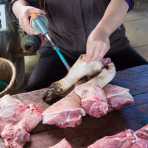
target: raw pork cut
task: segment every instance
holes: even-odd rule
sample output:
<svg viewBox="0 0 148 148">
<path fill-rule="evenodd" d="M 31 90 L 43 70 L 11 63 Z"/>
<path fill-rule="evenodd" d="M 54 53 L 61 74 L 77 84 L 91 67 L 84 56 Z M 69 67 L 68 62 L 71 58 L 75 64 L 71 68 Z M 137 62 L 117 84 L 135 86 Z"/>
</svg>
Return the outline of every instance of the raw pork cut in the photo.
<svg viewBox="0 0 148 148">
<path fill-rule="evenodd" d="M 81 79 L 88 76 L 89 77 L 94 75 L 100 72 L 103 67 L 103 63 L 102 62 L 98 60 L 99 61 L 88 62 L 90 63 L 85 62 L 85 55 L 81 55 L 74 65 L 71 68 L 67 75 L 62 79 L 58 81 L 53 83 L 49 88 L 47 95 L 45 99 L 47 101 L 51 100 L 51 98 L 59 98 L 64 95 L 65 95 L 65 93 Z"/>
<path fill-rule="evenodd" d="M 30 133 L 32 129 L 34 129 L 41 120 L 41 116 L 42 110 L 38 107 L 34 105 L 29 105 L 23 114 L 23 116 L 21 120 L 16 124 L 7 124 L 4 128 L 1 134 L 1 136 L 4 140 L 6 146 L 14 148 L 23 148 L 23 145 L 30 140 Z"/>
<path fill-rule="evenodd" d="M 148 125 L 143 128 L 135 132 L 131 130 L 127 130 L 113 136 L 107 136 L 99 140 L 93 144 L 87 147 L 90 148 L 147 148 L 148 146 Z"/>
<path fill-rule="evenodd" d="M 123 105 L 124 106 L 133 102 L 133 98 L 132 97 L 127 90 L 128 89 L 120 88 L 120 87 L 116 89 L 116 86 L 110 87 L 106 87 L 106 89 L 104 92 L 103 88 L 115 77 L 116 71 L 115 65 L 108 59 L 106 59 L 102 62 L 104 66 L 104 67 L 99 73 L 99 74 L 95 76 L 88 81 L 79 85 L 78 85 L 73 89 L 71 93 L 59 101 L 50 106 L 47 110 L 44 111 L 43 116 L 43 124 L 56 125 L 63 128 L 70 127 L 74 127 L 80 124 L 82 116 L 85 116 L 85 112 L 91 116 L 99 118 L 105 115 L 110 111 L 114 109 L 121 109 Z M 75 75 L 71 73 L 71 79 L 75 79 Z M 73 69 L 71 70 L 74 74 L 77 67 Z M 120 89 L 122 90 L 126 90 L 119 94 Z M 115 89 L 117 90 L 112 92 L 111 88 Z M 113 95 L 114 96 L 109 96 L 109 94 Z M 67 84 L 65 83 L 65 85 L 69 85 Z M 83 69 L 82 72 L 83 74 Z M 77 81 L 72 81 L 75 82 Z"/>
<path fill-rule="evenodd" d="M 56 145 L 49 147 L 50 148 L 72 148 L 72 147 L 66 139 L 63 139 L 63 140 L 56 144 Z"/>
<path fill-rule="evenodd" d="M 79 96 L 81 96 L 81 106 L 83 107 L 87 114 L 89 114 L 89 115 L 97 118 L 101 117 L 106 114 L 107 114 L 108 110 L 108 104 L 105 93 L 104 93 L 103 89 L 100 89 L 102 88 L 95 86 L 84 85 L 77 87 L 76 91 Z"/>
<path fill-rule="evenodd" d="M 105 86 L 104 90 L 103 88 L 102 90 L 100 87 L 88 85 L 87 86 L 87 82 L 85 86 L 85 84 L 78 86 L 75 90 L 76 93 L 82 98 L 81 101 L 81 105 L 84 109 L 89 115 L 94 117 L 99 118 L 103 116 L 109 112 L 115 110 L 119 110 L 126 106 L 134 103 L 134 100 L 130 93 L 128 89 L 119 86 L 108 84 L 110 85 Z M 116 91 L 112 91 L 111 93 L 111 89 L 116 89 Z"/>
<path fill-rule="evenodd" d="M 134 103 L 134 100 L 131 94 L 129 93 L 129 89 L 114 85 L 109 84 L 104 88 L 105 94 L 106 94 L 109 105 L 109 109 L 110 111 L 115 110 L 119 110 L 123 108 L 123 107 Z"/>
<path fill-rule="evenodd" d="M 90 99 L 93 98 L 97 99 L 91 104 L 92 103 L 88 100 L 91 103 L 89 104 L 86 99 L 86 107 L 84 103 L 82 107 L 80 106 L 82 105 L 81 101 L 83 98 L 82 99 L 77 95 L 73 92 L 64 98 L 52 105 L 47 109 L 43 112 L 43 124 L 56 125 L 62 128 L 73 127 L 74 127 L 80 124 L 82 119 L 82 116 L 85 116 L 85 111 L 91 115 L 91 116 L 98 117 L 98 118 L 101 117 L 106 114 L 110 111 L 120 109 L 124 106 L 128 104 L 130 104 L 134 101 L 129 92 L 127 97 L 124 93 L 120 96 L 115 96 L 114 94 L 115 100 L 114 98 L 109 100 L 107 100 L 106 96 L 103 90 L 104 89 L 102 89 L 98 87 L 94 88 L 90 86 L 87 87 L 85 87 L 86 91 L 84 91 L 83 87 L 78 89 L 81 91 L 82 89 L 83 93 L 84 94 L 81 93 L 83 96 L 89 98 L 88 96 L 90 96 Z M 111 86 L 116 87 L 118 86 L 113 86 L 113 85 Z M 94 98 L 94 94 L 96 95 Z M 125 89 L 123 88 L 122 88 L 123 90 Z M 89 109 L 94 109 L 92 110 Z M 88 110 L 87 108 L 88 106 Z"/>
<path fill-rule="evenodd" d="M 108 84 L 105 88 L 104 86 L 104 90 L 107 96 L 107 98 L 110 98 L 116 96 L 121 95 L 127 92 L 129 92 L 129 89 L 114 85 Z"/>
<path fill-rule="evenodd" d="M 135 140 L 135 138 L 133 136 L 133 131 L 131 130 L 127 130 L 125 131 L 120 133 L 113 136 L 107 136 L 99 140 L 93 144 L 88 147 L 89 148 L 130 148 L 129 145 L 130 147 Z"/>
<path fill-rule="evenodd" d="M 77 95 L 72 91 L 71 93 L 64 98 L 52 105 L 47 109 L 43 112 L 43 124 L 55 125 L 60 127 L 63 128 L 70 127 L 74 127 L 80 124 L 82 116 L 85 116 L 85 111 L 81 108 L 80 103 L 80 97 Z"/>
<path fill-rule="evenodd" d="M 40 106 L 31 104 L 28 105 L 23 103 L 20 101 L 9 95 L 6 95 L 0 99 L 0 132 L 1 136 L 3 139 L 6 147 L 15 148 L 23 148 L 24 143 L 30 140 L 30 136 L 29 132 L 31 132 L 31 130 L 37 126 L 37 125 L 41 120 L 43 110 L 42 109 Z"/>
<path fill-rule="evenodd" d="M 106 68 L 103 69 L 101 73 L 92 79 L 85 83 L 80 85 L 75 88 L 75 93 L 81 97 L 81 105 L 87 113 L 91 116 L 99 118 L 100 117 L 108 113 L 108 102 L 105 94 L 103 89 L 102 88 L 108 84 L 115 76 L 116 73 L 115 66 L 113 63 L 109 63 L 106 67 Z"/>
<path fill-rule="evenodd" d="M 108 64 L 102 71 L 102 72 L 87 82 L 84 83 L 77 86 L 76 87 L 71 93 L 64 98 L 52 105 L 46 110 L 44 111 L 43 116 L 43 124 L 56 125 L 62 128 L 70 127 L 74 127 L 80 124 L 82 116 L 85 116 L 85 112 L 91 116 L 99 118 L 105 115 L 110 111 L 114 109 L 120 109 L 124 106 L 128 104 L 133 103 L 133 99 L 132 97 L 126 89 L 119 87 L 120 88 L 115 91 L 113 91 L 113 97 L 107 94 L 111 94 L 111 89 L 118 88 L 117 86 L 108 87 L 107 86 L 105 92 L 102 88 L 108 84 L 114 77 L 116 73 L 115 67 L 113 63 L 108 63 Z M 120 89 L 124 90 L 123 93 L 119 93 Z M 106 98 L 109 96 L 111 98 Z"/>
<path fill-rule="evenodd" d="M 20 101 L 9 95 L 6 95 L 0 99 L 0 133 L 1 133 L 4 127 L 7 123 L 15 123 L 22 118 L 24 110 L 25 111 L 27 107 L 27 106 Z"/>
</svg>

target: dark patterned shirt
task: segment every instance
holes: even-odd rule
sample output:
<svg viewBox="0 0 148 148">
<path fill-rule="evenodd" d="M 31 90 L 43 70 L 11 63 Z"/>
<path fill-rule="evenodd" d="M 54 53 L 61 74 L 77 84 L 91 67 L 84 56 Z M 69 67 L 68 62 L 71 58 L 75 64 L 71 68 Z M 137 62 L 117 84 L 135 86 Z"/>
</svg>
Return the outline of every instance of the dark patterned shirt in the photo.
<svg viewBox="0 0 148 148">
<path fill-rule="evenodd" d="M 126 2 L 127 2 L 129 6 L 129 10 L 133 9 L 134 5 L 134 0 L 126 0 Z"/>
<path fill-rule="evenodd" d="M 49 22 L 49 29 L 50 35 L 53 40 L 57 45 L 58 46 L 67 52 L 71 52 L 72 55 L 75 52 L 85 52 L 87 39 L 92 30 L 93 30 L 104 15 L 105 12 L 111 0 L 59 0 L 45 0 L 47 5 L 47 11 Z M 110 39 L 111 43 L 111 51 L 116 51 L 121 49 L 124 48 L 129 45 L 128 39 L 126 38 L 124 26 L 122 25 L 111 35 Z M 126 0 L 126 1 L 129 5 L 129 9 L 130 11 L 133 7 L 133 0 Z M 37 0 L 27 0 L 30 1 L 34 2 Z"/>
</svg>

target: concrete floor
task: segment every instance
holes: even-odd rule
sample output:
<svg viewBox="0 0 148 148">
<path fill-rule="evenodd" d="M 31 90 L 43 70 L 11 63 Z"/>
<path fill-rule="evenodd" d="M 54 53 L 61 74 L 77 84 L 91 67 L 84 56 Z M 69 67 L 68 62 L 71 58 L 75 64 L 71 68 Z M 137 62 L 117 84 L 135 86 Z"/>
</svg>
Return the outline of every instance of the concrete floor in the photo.
<svg viewBox="0 0 148 148">
<path fill-rule="evenodd" d="M 141 5 L 137 8 L 129 13 L 126 18 L 125 23 L 126 28 L 127 32 L 127 36 L 129 37 L 129 41 L 130 40 L 132 45 L 137 51 L 139 53 L 146 59 L 148 60 L 148 2 Z"/>
</svg>

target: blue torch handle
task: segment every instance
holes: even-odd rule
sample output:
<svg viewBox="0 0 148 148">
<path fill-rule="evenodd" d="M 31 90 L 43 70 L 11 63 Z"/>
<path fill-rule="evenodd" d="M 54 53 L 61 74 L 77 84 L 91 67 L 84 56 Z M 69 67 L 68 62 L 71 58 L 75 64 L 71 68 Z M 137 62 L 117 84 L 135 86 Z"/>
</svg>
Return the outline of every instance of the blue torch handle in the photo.
<svg viewBox="0 0 148 148">
<path fill-rule="evenodd" d="M 60 59 L 63 63 L 68 71 L 69 71 L 70 67 L 68 63 L 67 62 L 67 61 L 63 55 L 58 47 L 54 47 L 54 49 L 56 52 Z"/>
<path fill-rule="evenodd" d="M 67 61 L 62 53 L 61 54 L 60 48 L 57 47 L 51 39 L 49 35 L 48 34 L 48 23 L 46 22 L 46 18 L 43 16 L 36 16 L 38 17 L 34 17 L 36 18 L 32 20 L 32 25 L 34 29 L 45 36 L 51 44 L 53 49 L 54 49 L 57 54 L 64 65 L 69 72 L 70 67 Z"/>
</svg>

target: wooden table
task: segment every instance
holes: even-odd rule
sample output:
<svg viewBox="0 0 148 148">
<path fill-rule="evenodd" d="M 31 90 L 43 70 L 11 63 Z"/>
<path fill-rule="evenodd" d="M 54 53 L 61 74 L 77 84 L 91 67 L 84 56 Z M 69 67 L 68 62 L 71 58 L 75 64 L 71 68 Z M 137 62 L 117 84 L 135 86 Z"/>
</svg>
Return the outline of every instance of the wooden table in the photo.
<svg viewBox="0 0 148 148">
<path fill-rule="evenodd" d="M 43 128 L 40 132 L 32 134 L 32 140 L 31 144 L 26 147 L 31 148 L 47 148 L 51 145 L 53 145 L 58 142 L 63 138 L 66 137 L 67 140 L 72 144 L 74 148 L 84 148 L 88 145 L 92 143 L 102 137 L 107 135 L 111 135 L 121 131 L 128 128 L 135 130 L 142 127 L 143 126 L 148 123 L 148 65 L 145 65 L 141 66 L 132 68 L 119 72 L 118 73 L 116 77 L 112 83 L 118 85 L 129 88 L 135 100 L 135 104 L 127 107 L 122 110 L 123 111 L 118 112 L 114 112 L 110 113 L 106 116 L 100 119 L 90 118 L 92 117 L 86 117 L 83 119 L 83 123 L 78 127 L 76 128 L 60 129 L 56 127 L 52 127 L 48 126 L 48 128 Z M 39 100 L 41 99 L 43 94 L 41 90 Z M 16 97 L 20 97 L 21 99 L 21 95 L 20 95 Z"/>
</svg>

